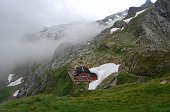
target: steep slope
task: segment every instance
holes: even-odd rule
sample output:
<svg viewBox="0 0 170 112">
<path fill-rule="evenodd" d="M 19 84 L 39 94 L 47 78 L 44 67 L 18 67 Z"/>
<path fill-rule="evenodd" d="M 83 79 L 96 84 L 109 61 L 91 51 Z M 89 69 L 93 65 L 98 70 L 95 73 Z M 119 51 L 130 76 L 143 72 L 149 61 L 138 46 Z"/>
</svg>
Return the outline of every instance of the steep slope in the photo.
<svg viewBox="0 0 170 112">
<path fill-rule="evenodd" d="M 0 103 L 6 100 L 10 97 L 12 92 L 12 88 L 6 88 L 6 84 L 7 86 L 6 82 L 0 80 Z"/>
<path fill-rule="evenodd" d="M 112 28 L 107 28 L 98 35 L 94 37 L 92 41 L 87 42 L 79 44 L 66 43 L 57 48 L 54 54 L 53 60 L 49 63 L 39 67 L 29 75 L 25 79 L 23 84 L 20 89 L 18 97 L 22 97 L 26 96 L 35 95 L 42 93 L 49 89 L 51 93 L 58 95 L 57 92 L 53 92 L 56 90 L 60 91 L 63 96 L 66 90 L 67 95 L 72 95 L 81 92 L 88 88 L 88 84 L 82 84 L 81 87 L 77 87 L 77 85 L 69 86 L 70 82 L 68 79 L 68 76 L 62 76 L 63 71 L 65 75 L 68 75 L 67 71 L 72 67 L 76 65 L 83 65 L 89 67 L 94 67 L 99 66 L 106 63 L 110 63 L 121 64 L 119 73 L 118 82 L 122 79 L 126 77 L 131 78 L 126 82 L 143 82 L 150 77 L 161 75 L 165 74 L 169 69 L 170 65 L 170 57 L 169 42 L 170 40 L 169 35 L 170 31 L 169 24 L 170 24 L 169 17 L 169 8 L 170 4 L 168 0 L 158 0 L 153 7 L 149 8 L 134 18 L 122 29 L 116 31 L 111 34 L 109 33 Z M 98 88 L 109 88 L 113 81 L 114 73 L 113 76 L 109 77 L 100 84 Z M 66 77 L 68 83 L 63 87 L 63 84 Z M 69 93 L 65 88 L 69 87 Z M 62 67 L 67 64 L 67 67 Z"/>
<path fill-rule="evenodd" d="M 49 75 L 48 77 L 47 71 L 51 69 L 55 70 L 54 71 L 58 68 L 69 63 L 74 59 L 75 59 L 78 54 L 81 55 L 83 55 L 89 51 L 88 49 L 89 45 L 90 47 L 91 41 L 87 39 L 86 35 L 81 37 L 84 38 L 85 36 L 86 41 L 82 42 L 74 43 L 74 38 L 71 40 L 73 40 L 73 44 L 72 42 L 66 42 L 59 45 L 54 52 L 54 54 L 53 58 L 50 62 L 43 64 L 26 63 L 25 65 L 20 65 L 14 69 L 13 73 L 16 74 L 14 78 L 12 79 L 14 80 L 18 78 L 22 75 L 24 77 L 23 81 L 25 81 L 18 87 L 20 91 L 17 97 L 20 97 L 34 95 L 44 91 L 46 87 L 46 83 L 50 80 L 47 79 L 51 79 Z M 37 36 L 37 37 L 32 38 L 33 40 L 36 39 L 47 38 L 60 40 L 63 36 L 67 35 L 66 31 L 73 26 L 77 26 L 82 27 L 80 26 L 82 25 L 77 23 L 76 25 L 74 24 L 70 26 L 68 25 L 62 25 L 54 26 L 50 28 L 45 28 L 44 31 L 40 32 Z M 53 38 L 54 35 L 59 35 L 57 38 Z M 114 19 L 118 20 L 115 18 L 109 18 L 113 20 L 112 23 L 113 24 Z M 64 33 L 64 35 L 60 36 L 60 32 L 61 33 Z M 123 11 L 122 13 L 124 18 L 125 14 Z M 75 35 L 70 35 L 70 37 L 73 36 L 73 38 L 76 34 L 75 32 Z M 91 24 L 95 24 L 96 26 L 96 22 L 94 23 L 88 23 Z M 102 25 L 100 26 L 100 24 L 98 27 L 102 27 L 104 26 Z M 80 32 L 76 32 L 78 33 L 82 35 Z M 106 26 L 103 27 L 106 27 L 108 27 L 106 23 Z M 100 28 L 99 28 L 100 30 L 102 29 Z"/>
<path fill-rule="evenodd" d="M 128 11 L 128 15 L 124 18 L 127 19 L 128 19 L 134 16 L 135 16 L 136 12 L 138 12 L 151 7 L 153 4 L 150 0 L 146 0 L 146 2 L 144 4 L 139 7 L 130 7 Z"/>
<path fill-rule="evenodd" d="M 153 4 L 151 1 L 152 0 L 146 0 L 146 1 L 143 5 L 139 6 L 143 8 L 144 9 L 149 8 L 154 5 Z"/>
<path fill-rule="evenodd" d="M 92 66 L 98 66 L 102 64 L 111 62 L 112 63 L 117 63 L 121 64 L 121 68 L 120 73 L 128 72 L 129 75 L 125 76 L 127 77 L 133 75 L 133 77 L 137 79 L 136 81 L 144 81 L 148 77 L 154 77 L 164 73 L 169 70 L 170 63 L 169 36 L 169 25 L 168 16 L 165 17 L 161 16 L 166 14 L 160 14 L 158 10 L 166 9 L 170 4 L 166 1 L 157 1 L 154 7 L 150 8 L 138 15 L 134 18 L 121 30 L 119 30 L 110 35 L 110 30 L 112 30 L 112 27 L 105 30 L 99 35 L 95 37 L 88 54 L 83 55 L 77 57 L 76 60 L 72 61 L 71 66 L 78 65 L 83 65 L 91 67 Z M 163 12 L 167 13 L 167 10 Z M 116 23 L 112 26 L 114 27 Z M 112 78 L 109 79 L 112 80 Z M 108 81 L 103 82 L 109 82 Z"/>
<path fill-rule="evenodd" d="M 138 55 L 135 54 L 133 58 L 130 59 L 136 61 L 130 64 L 132 70 L 133 68 L 135 72 L 140 74 L 142 75 L 143 74 L 150 75 L 150 76 L 158 74 L 166 69 L 168 69 L 170 64 L 170 45 L 169 43 L 170 39 L 169 35 L 170 31 L 170 23 L 168 19 L 170 17 L 166 16 L 169 9 L 168 8 L 170 5 L 169 1 L 163 0 L 161 1 L 156 1 L 155 6 L 147 11 L 140 15 L 131 22 L 130 22 L 128 26 L 127 31 L 132 31 L 134 37 L 132 42 L 138 47 L 137 52 L 140 54 Z M 143 71 L 139 71 L 139 69 L 141 70 Z"/>
</svg>

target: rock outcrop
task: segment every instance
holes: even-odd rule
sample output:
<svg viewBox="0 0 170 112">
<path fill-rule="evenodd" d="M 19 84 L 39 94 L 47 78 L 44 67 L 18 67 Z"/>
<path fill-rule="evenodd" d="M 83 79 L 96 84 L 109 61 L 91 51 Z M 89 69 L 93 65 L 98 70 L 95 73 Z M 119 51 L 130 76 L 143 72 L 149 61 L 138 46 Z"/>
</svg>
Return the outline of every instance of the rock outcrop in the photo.
<svg viewBox="0 0 170 112">
<path fill-rule="evenodd" d="M 118 21 L 117 20 L 111 28 L 121 28 L 126 26 L 127 24 L 125 21 L 121 20 Z"/>
<path fill-rule="evenodd" d="M 142 11 L 143 10 L 147 8 L 149 8 L 153 6 L 153 4 L 150 0 L 146 0 L 146 1 L 142 6 L 138 7 L 130 7 L 128 11 L 128 15 L 123 19 L 128 19 L 135 16 L 136 12 Z"/>
<path fill-rule="evenodd" d="M 143 43 L 146 47 L 150 47 L 150 49 L 154 50 L 165 51 L 169 51 L 170 49 L 170 30 L 170 20 L 169 22 L 170 16 L 170 11 L 169 6 L 170 8 L 170 2 L 167 0 L 159 0 L 155 3 L 155 7 L 151 8 L 149 11 L 146 15 L 144 15 L 143 19 L 140 25 L 137 26 L 137 29 L 135 29 L 135 35 L 139 37 L 138 41 L 136 41 L 136 43 L 142 45 Z"/>
<path fill-rule="evenodd" d="M 119 12 L 115 14 L 113 14 L 104 18 L 102 21 L 104 22 L 108 22 L 110 20 L 116 20 L 116 18 L 122 18 L 122 19 L 127 15 L 128 11 L 129 10 L 124 10 L 126 11 Z"/>
<path fill-rule="evenodd" d="M 146 2 L 141 6 L 140 7 L 144 9 L 149 8 L 153 6 L 153 2 L 152 4 L 151 0 L 146 0 Z"/>
<path fill-rule="evenodd" d="M 128 27 L 133 29 L 130 29 L 134 32 L 133 34 L 136 38 L 134 44 L 140 48 L 136 51 L 139 52 L 135 54 L 131 57 L 129 65 L 128 65 L 132 71 L 136 74 L 150 76 L 158 75 L 160 73 L 164 71 L 170 67 L 170 23 L 169 19 L 170 17 L 169 13 L 170 1 L 168 0 L 158 0 L 155 4 L 155 6 L 150 9 L 149 9 L 140 16 L 140 18 L 136 18 L 135 20 L 128 24 Z"/>
</svg>

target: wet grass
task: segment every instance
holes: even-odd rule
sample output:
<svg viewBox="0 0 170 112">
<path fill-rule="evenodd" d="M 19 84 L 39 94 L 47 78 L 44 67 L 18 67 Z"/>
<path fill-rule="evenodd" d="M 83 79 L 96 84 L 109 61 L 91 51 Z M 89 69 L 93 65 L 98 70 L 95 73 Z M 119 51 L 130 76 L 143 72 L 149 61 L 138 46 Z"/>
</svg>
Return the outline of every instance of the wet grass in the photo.
<svg viewBox="0 0 170 112">
<path fill-rule="evenodd" d="M 160 80 L 169 79 L 170 79 L 170 77 L 164 77 L 166 78 L 157 79 L 149 81 L 146 83 L 134 83 L 121 85 L 117 86 L 111 90 L 103 90 L 89 91 L 80 97 L 59 97 L 55 95 L 50 94 L 46 95 L 40 95 L 32 97 L 24 98 L 7 102 L 1 105 L 0 106 L 0 111 L 3 112 L 26 112 L 30 111 L 39 112 L 48 112 L 46 111 L 55 112 L 92 112 L 90 111 L 97 112 L 166 112 L 170 111 L 170 84 L 160 84 Z"/>
</svg>

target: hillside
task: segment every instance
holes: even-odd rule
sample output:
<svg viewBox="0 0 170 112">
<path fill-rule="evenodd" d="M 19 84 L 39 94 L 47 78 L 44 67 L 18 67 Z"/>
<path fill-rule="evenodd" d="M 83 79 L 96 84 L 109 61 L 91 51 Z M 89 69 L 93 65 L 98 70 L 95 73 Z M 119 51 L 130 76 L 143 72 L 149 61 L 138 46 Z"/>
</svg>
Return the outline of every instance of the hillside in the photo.
<svg viewBox="0 0 170 112">
<path fill-rule="evenodd" d="M 139 7 L 130 8 L 126 17 L 115 22 L 111 27 L 104 30 L 101 33 L 89 40 L 78 44 L 70 42 L 63 43 L 56 48 L 54 52 L 53 58 L 50 62 L 43 64 L 27 64 L 19 66 L 14 70 L 14 74 L 22 74 L 23 82 L 14 88 L 20 91 L 15 98 L 20 98 L 16 100 L 4 102 L 0 107 L 0 111 L 7 111 L 11 112 L 24 111 L 81 111 L 105 111 L 126 112 L 131 111 L 137 112 L 152 111 L 156 112 L 158 111 L 163 112 L 170 111 L 170 71 L 170 16 L 169 11 L 170 4 L 169 0 L 158 0 L 154 5 L 148 0 L 146 2 L 146 3 Z M 117 65 L 120 65 L 118 73 L 113 73 L 104 79 L 94 91 L 88 91 L 89 83 L 87 82 L 83 83 L 75 83 L 70 79 L 71 69 L 77 66 L 85 66 L 89 68 L 98 67 L 107 63 L 113 63 Z M 108 23 L 109 18 L 116 17 L 116 15 L 112 15 L 105 18 L 102 22 L 107 19 Z M 124 15 L 122 11 L 121 15 Z"/>
<path fill-rule="evenodd" d="M 146 112 L 150 112 L 148 111 L 157 112 L 166 112 L 170 111 L 170 86 L 169 81 L 170 83 L 170 78 L 169 76 L 164 78 L 152 80 L 145 83 L 134 83 L 117 86 L 114 89 L 104 90 L 88 91 L 84 93 L 79 97 L 59 97 L 53 94 L 44 95 L 44 94 L 39 95 L 31 97 L 25 98 L 20 99 L 12 101 L 9 101 L 1 105 L 0 106 L 0 111 L 3 112 L 17 112 L 21 111 L 25 112 L 28 111 L 45 112 L 49 111 L 50 112 L 54 111 L 61 112 L 77 112 L 75 111 L 91 112 L 93 109 L 93 112 Z M 162 81 L 167 81 L 167 83 L 163 83 Z"/>
</svg>

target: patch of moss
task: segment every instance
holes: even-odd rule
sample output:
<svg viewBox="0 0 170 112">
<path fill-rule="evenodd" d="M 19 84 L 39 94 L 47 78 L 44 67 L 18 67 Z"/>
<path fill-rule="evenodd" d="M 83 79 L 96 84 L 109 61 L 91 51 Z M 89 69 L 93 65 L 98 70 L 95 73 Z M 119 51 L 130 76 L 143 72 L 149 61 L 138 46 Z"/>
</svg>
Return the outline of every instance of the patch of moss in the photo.
<svg viewBox="0 0 170 112">
<path fill-rule="evenodd" d="M 95 49 L 95 52 L 100 53 L 106 53 L 107 51 L 107 49 L 105 48 L 99 47 Z"/>
<path fill-rule="evenodd" d="M 170 54 L 169 52 L 152 51 L 148 52 L 142 53 L 135 53 L 132 57 L 131 55 L 131 59 L 129 60 L 131 64 L 130 65 L 130 69 L 131 69 L 130 71 L 135 74 L 151 77 L 161 74 L 169 68 Z"/>
<path fill-rule="evenodd" d="M 3 87 L 1 88 L 0 89 L 0 103 L 8 99 L 8 97 L 9 99 L 11 95 L 13 91 L 12 92 L 13 88 L 14 87 Z"/>
<path fill-rule="evenodd" d="M 112 89 L 106 90 L 108 89 L 102 90 L 90 91 L 80 97 L 57 97 L 59 96 L 49 94 L 45 95 L 41 95 L 30 97 L 15 100 L 6 102 L 6 103 L 0 105 L 0 111 L 3 112 L 27 112 L 31 111 L 40 112 L 93 112 L 146 112 L 169 112 L 170 110 L 170 85 L 168 84 L 160 84 L 160 80 L 154 80 L 144 83 L 138 83 L 119 85 Z"/>
<path fill-rule="evenodd" d="M 51 69 L 47 71 L 48 79 L 48 80 L 45 91 L 43 92 L 46 94 L 54 94 L 58 96 L 68 96 L 66 95 L 73 96 L 78 96 L 82 94 L 86 91 L 87 91 L 87 86 L 86 88 L 87 84 L 85 83 L 80 83 L 76 84 L 72 82 L 69 75 L 67 69 L 68 71 L 68 67 L 67 65 L 62 67 L 61 67 L 57 69 Z"/>
<path fill-rule="evenodd" d="M 74 84 L 73 88 L 74 92 L 73 91 L 72 96 L 77 97 L 83 95 L 85 93 L 87 93 L 85 92 L 89 90 L 87 90 L 88 86 L 87 88 L 88 84 L 84 83 L 80 83 L 78 84 Z"/>
<path fill-rule="evenodd" d="M 117 77 L 118 81 L 117 84 L 119 85 L 129 83 L 137 82 L 137 78 L 138 79 L 135 75 L 127 73 L 128 72 L 123 72 L 119 73 L 119 75 Z"/>
<path fill-rule="evenodd" d="M 73 91 L 73 84 L 71 80 L 67 71 L 67 66 L 62 66 L 64 67 L 61 67 L 57 69 L 51 69 L 47 71 L 48 80 L 44 94 L 45 93 L 50 93 L 61 96 L 68 95 L 72 93 Z"/>
</svg>

